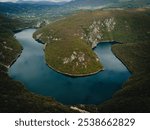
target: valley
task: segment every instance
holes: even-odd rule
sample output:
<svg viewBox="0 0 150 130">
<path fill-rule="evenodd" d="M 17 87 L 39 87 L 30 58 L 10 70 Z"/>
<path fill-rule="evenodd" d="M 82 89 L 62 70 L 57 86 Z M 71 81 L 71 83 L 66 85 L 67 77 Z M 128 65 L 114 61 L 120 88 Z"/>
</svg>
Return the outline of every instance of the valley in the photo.
<svg viewBox="0 0 150 130">
<path fill-rule="evenodd" d="M 94 0 L 91 5 L 89 0 L 84 1 L 80 0 L 76 0 L 71 2 L 60 5 L 50 5 L 22 3 L 0 3 L 0 81 L 0 112 L 97 112 L 134 112 L 150 112 L 150 82 L 150 54 L 149 52 L 150 48 L 150 16 L 149 1 L 147 0 L 142 1 L 138 0 L 130 1 L 118 2 L 118 0 L 110 1 L 111 0 L 101 1 Z M 42 43 L 38 46 L 44 46 L 44 57 L 47 65 L 47 69 L 50 70 L 59 75 L 76 79 L 81 78 L 88 78 L 88 75 L 94 76 L 103 73 L 106 69 L 100 54 L 99 56 L 93 51 L 103 42 L 118 42 L 118 44 L 114 44 L 111 49 L 113 53 L 127 68 L 131 73 L 131 77 L 120 86 L 108 99 L 101 102 L 101 99 L 96 98 L 97 102 L 88 104 L 80 103 L 74 103 L 66 105 L 56 100 L 53 96 L 37 94 L 29 90 L 26 85 L 22 82 L 14 80 L 15 78 L 11 78 L 7 71 L 17 63 L 18 58 L 22 53 L 24 49 L 15 37 L 15 33 L 28 28 L 37 28 L 37 31 L 33 34 L 33 38 Z M 97 87 L 102 87 L 100 81 L 97 85 Z M 94 92 L 97 89 L 90 89 Z M 100 95 L 104 94 L 100 90 Z M 84 83 L 82 86 L 87 87 Z M 92 88 L 96 87 L 95 84 Z"/>
</svg>

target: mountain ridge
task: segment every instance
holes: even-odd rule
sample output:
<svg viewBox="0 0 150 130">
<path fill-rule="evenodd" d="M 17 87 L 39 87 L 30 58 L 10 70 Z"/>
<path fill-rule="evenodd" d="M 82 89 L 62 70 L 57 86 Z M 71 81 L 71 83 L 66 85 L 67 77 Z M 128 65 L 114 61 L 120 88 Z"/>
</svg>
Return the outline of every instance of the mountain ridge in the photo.
<svg viewBox="0 0 150 130">
<path fill-rule="evenodd" d="M 53 2 L 46 0 L 48 1 L 41 1 L 43 0 L 37 1 L 26 0 L 28 1 L 20 0 L 19 0 L 15 3 L 28 4 L 33 4 L 46 5 L 62 5 L 68 3 L 64 1 L 65 2 Z"/>
</svg>

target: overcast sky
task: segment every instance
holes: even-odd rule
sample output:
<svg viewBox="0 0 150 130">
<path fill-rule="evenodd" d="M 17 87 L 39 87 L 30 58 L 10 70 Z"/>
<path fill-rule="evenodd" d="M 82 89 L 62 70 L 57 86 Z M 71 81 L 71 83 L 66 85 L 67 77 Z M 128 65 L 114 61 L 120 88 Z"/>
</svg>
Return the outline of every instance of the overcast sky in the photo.
<svg viewBox="0 0 150 130">
<path fill-rule="evenodd" d="M 57 2 L 62 2 L 67 1 L 68 2 L 72 0 L 23 0 L 26 1 L 44 1 Z M 0 2 L 15 2 L 19 0 L 17 0 L 0 0 Z"/>
</svg>

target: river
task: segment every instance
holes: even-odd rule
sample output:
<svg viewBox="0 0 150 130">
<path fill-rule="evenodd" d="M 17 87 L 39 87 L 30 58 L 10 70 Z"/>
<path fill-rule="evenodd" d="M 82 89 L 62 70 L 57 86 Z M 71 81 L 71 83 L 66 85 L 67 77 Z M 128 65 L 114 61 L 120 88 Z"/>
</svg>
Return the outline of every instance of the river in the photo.
<svg viewBox="0 0 150 130">
<path fill-rule="evenodd" d="M 104 71 L 102 71 L 94 75 L 83 77 L 71 77 L 58 73 L 47 66 L 45 62 L 44 53 L 43 49 L 44 45 L 36 41 L 32 37 L 33 33 L 37 30 L 33 29 L 27 29 L 15 34 L 16 38 L 22 46 L 23 50 L 20 56 L 13 65 L 9 68 L 8 72 L 9 76 L 16 80 L 17 80 L 24 84 L 28 90 L 34 93 L 41 95 L 53 97 L 56 100 L 65 104 L 98 104 L 106 100 L 111 98 L 114 93 L 121 88 L 123 84 L 131 75 L 129 71 L 119 59 L 115 57 L 111 50 L 111 45 L 114 43 L 105 42 L 107 43 L 100 43 L 93 51 L 99 56 L 104 67 Z"/>
</svg>

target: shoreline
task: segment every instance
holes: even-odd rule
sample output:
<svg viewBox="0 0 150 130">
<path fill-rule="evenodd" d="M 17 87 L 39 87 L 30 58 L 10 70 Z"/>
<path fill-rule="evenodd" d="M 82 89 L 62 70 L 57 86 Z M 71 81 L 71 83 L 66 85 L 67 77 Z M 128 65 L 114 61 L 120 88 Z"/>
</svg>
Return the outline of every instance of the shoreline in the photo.
<svg viewBox="0 0 150 130">
<path fill-rule="evenodd" d="M 53 70 L 61 74 L 72 77 L 84 77 L 94 75 L 102 71 L 104 71 L 104 69 L 103 68 L 98 70 L 99 71 L 92 72 L 94 73 L 84 74 L 71 74 L 59 71 L 60 70 L 55 69 L 46 62 L 46 59 L 45 61 L 47 66 Z"/>
<path fill-rule="evenodd" d="M 131 74 L 132 76 L 133 73 L 125 63 L 123 60 L 123 59 L 120 58 L 113 49 L 111 46 L 111 49 L 115 57 L 118 58 L 127 69 Z"/>
<path fill-rule="evenodd" d="M 16 61 L 20 56 L 23 50 L 22 45 L 21 47 L 21 52 L 17 54 L 13 60 L 11 61 L 9 65 L 4 65 L 6 64 L 0 63 L 0 64 L 6 68 L 7 70 L 8 72 L 8 70 Z"/>
<path fill-rule="evenodd" d="M 94 48 L 91 49 L 95 49 L 98 45 L 102 43 L 109 42 L 113 43 L 111 46 L 111 50 L 114 55 L 118 60 L 119 58 L 119 60 L 127 69 L 132 75 L 133 73 L 125 63 L 123 60 L 123 59 L 120 58 L 113 49 L 113 45 L 117 44 L 115 45 L 119 44 L 123 44 L 125 43 L 115 41 L 115 40 L 110 41 L 108 40 L 109 41 L 105 40 L 107 41 L 103 41 L 99 42 Z"/>
<path fill-rule="evenodd" d="M 15 63 L 20 56 L 23 50 L 22 48 L 21 51 L 21 52 L 17 54 L 14 60 L 11 61 L 13 62 L 11 62 L 9 66 L 8 64 L 8 69 Z"/>
<path fill-rule="evenodd" d="M 113 43 L 111 46 L 111 50 L 114 55 L 118 60 L 119 58 L 119 62 L 120 60 L 121 62 L 127 69 L 132 75 L 133 73 L 125 63 L 123 60 L 123 59 L 120 58 L 113 49 L 113 45 L 117 44 L 115 45 L 122 44 L 126 44 L 124 43 L 115 41 L 115 40 L 110 41 L 108 40 L 104 41 L 102 41 L 97 44 L 96 45 L 94 48 L 91 49 L 95 49 L 98 45 L 102 43 L 109 42 Z"/>
</svg>

